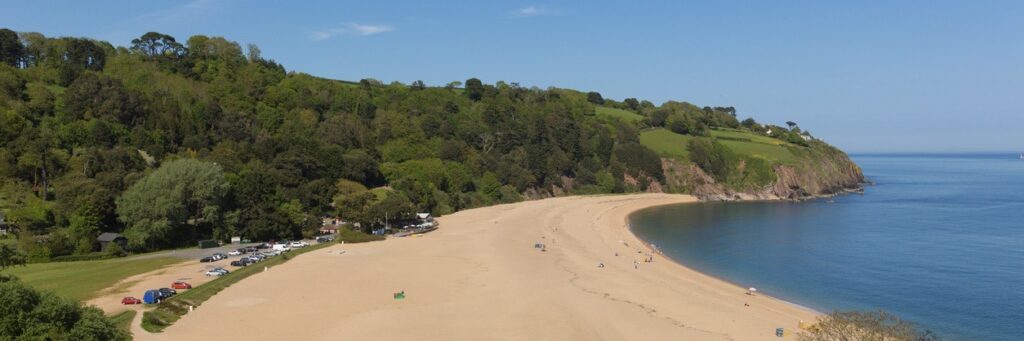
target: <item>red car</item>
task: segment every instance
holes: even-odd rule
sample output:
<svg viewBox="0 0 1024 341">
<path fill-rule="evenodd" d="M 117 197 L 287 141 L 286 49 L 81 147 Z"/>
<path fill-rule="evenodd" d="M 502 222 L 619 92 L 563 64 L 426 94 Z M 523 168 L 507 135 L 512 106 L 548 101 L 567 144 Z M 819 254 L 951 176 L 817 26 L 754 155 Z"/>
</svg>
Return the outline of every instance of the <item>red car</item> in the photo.
<svg viewBox="0 0 1024 341">
<path fill-rule="evenodd" d="M 121 302 L 124 305 L 128 305 L 141 304 L 143 303 L 140 299 L 132 297 L 124 297 Z"/>
<path fill-rule="evenodd" d="M 191 289 L 192 287 L 191 285 L 185 282 L 182 282 L 178 281 L 180 282 L 174 282 L 171 287 L 174 289 Z"/>
</svg>

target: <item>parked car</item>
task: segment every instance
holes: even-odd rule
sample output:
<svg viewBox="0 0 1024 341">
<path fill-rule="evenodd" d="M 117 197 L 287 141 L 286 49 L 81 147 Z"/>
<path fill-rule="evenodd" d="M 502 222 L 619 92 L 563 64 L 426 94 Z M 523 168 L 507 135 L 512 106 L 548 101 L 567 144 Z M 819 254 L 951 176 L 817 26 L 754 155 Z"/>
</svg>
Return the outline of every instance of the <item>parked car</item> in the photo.
<svg viewBox="0 0 1024 341">
<path fill-rule="evenodd" d="M 211 257 L 207 256 L 209 257 L 204 257 L 200 259 L 200 262 L 204 263 L 216 261 L 215 260 L 213 257 Z"/>
<path fill-rule="evenodd" d="M 282 252 L 286 252 L 290 250 L 290 246 L 287 244 L 277 244 L 273 245 L 273 250 Z"/>
<path fill-rule="evenodd" d="M 266 249 L 271 248 L 271 245 L 270 245 L 266 243 L 261 243 L 256 245 L 255 244 L 254 248 L 259 249 Z"/>
<path fill-rule="evenodd" d="M 247 253 L 251 253 L 256 252 L 259 250 L 254 247 L 246 247 L 245 249 Z"/>
<path fill-rule="evenodd" d="M 142 299 L 145 304 L 155 304 L 160 302 L 165 296 L 158 290 L 147 290 L 144 294 Z"/>
<path fill-rule="evenodd" d="M 232 261 L 230 264 L 231 266 L 242 267 L 249 265 L 249 263 L 240 259 L 238 260 Z"/>
<path fill-rule="evenodd" d="M 296 241 L 294 242 L 293 242 L 289 245 L 293 248 L 299 248 L 307 246 L 309 244 L 303 241 Z"/>
<path fill-rule="evenodd" d="M 324 243 L 333 241 L 335 239 L 331 236 L 320 236 L 315 238 L 316 242 L 320 243 Z"/>
<path fill-rule="evenodd" d="M 237 256 L 242 254 L 242 252 L 238 250 L 233 250 L 228 253 L 228 255 L 235 256 Z"/>
<path fill-rule="evenodd" d="M 227 259 L 228 257 L 228 256 L 222 253 L 217 253 L 213 254 L 213 257 L 217 258 L 218 260 L 223 259 Z"/>
<path fill-rule="evenodd" d="M 126 305 L 143 304 L 142 300 L 139 299 L 134 297 L 124 297 L 121 302 L 121 304 Z"/>
<path fill-rule="evenodd" d="M 176 289 L 191 289 L 192 287 L 191 285 L 185 282 L 178 281 L 173 283 L 172 284 L 171 288 Z"/>
<path fill-rule="evenodd" d="M 208 276 L 222 276 L 227 274 L 228 273 L 226 270 L 220 269 L 211 269 L 205 273 L 207 277 Z"/>
<path fill-rule="evenodd" d="M 161 288 L 157 290 L 165 297 L 163 298 L 168 298 L 173 296 L 177 294 L 177 292 L 175 289 L 167 288 Z"/>
</svg>

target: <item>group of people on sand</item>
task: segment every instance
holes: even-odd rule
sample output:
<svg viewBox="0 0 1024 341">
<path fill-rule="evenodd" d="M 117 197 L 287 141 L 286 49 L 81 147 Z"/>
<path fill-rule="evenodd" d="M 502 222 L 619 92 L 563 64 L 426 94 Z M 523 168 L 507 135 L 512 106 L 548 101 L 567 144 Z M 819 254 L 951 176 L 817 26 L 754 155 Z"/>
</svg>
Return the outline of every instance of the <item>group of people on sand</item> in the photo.
<svg viewBox="0 0 1024 341">
<path fill-rule="evenodd" d="M 653 262 L 654 258 L 653 257 L 653 253 L 648 253 L 643 259 L 644 264 L 645 263 L 649 263 Z M 639 267 L 639 261 L 636 259 L 634 259 L 634 269 L 638 269 Z M 598 264 L 598 268 L 604 268 L 605 266 L 603 262 L 599 262 Z M 619 252 L 615 252 L 613 256 L 617 257 L 619 256 Z M 642 254 L 642 251 L 638 250 L 637 253 Z M 622 242 L 623 244 L 628 246 L 628 244 L 624 242 Z"/>
</svg>

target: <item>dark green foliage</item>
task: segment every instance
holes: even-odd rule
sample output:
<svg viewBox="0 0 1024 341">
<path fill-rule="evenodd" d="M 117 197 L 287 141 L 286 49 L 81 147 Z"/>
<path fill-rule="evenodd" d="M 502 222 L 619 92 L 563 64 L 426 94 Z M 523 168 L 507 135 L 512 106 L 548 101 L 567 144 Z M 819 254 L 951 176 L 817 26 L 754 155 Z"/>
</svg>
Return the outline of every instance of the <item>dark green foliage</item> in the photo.
<svg viewBox="0 0 1024 341">
<path fill-rule="evenodd" d="M 638 143 L 627 143 L 615 147 L 614 153 L 616 160 L 620 163 L 625 166 L 628 174 L 637 177 L 641 175 L 645 175 L 659 181 L 664 181 L 664 174 L 661 165 L 661 159 L 655 152 L 644 146 Z"/>
<path fill-rule="evenodd" d="M 478 101 L 482 99 L 484 90 L 482 83 L 479 79 L 475 78 L 471 78 L 465 81 L 465 93 L 468 98 L 473 101 Z"/>
<path fill-rule="evenodd" d="M 597 92 L 588 92 L 587 95 L 587 101 L 591 103 L 599 105 L 604 105 L 605 101 L 601 94 Z"/>
<path fill-rule="evenodd" d="M 8 65 L 18 67 L 22 61 L 25 50 L 16 32 L 6 28 L 4 29 L 0 29 L 0 63 L 4 63 Z"/>
<path fill-rule="evenodd" d="M 24 266 L 26 262 L 26 257 L 13 248 L 6 244 L 0 244 L 0 271 L 9 267 L 16 266 Z"/>
<path fill-rule="evenodd" d="M 694 138 L 689 143 L 687 147 L 689 152 L 689 159 L 693 162 L 705 172 L 720 182 L 724 182 L 730 174 L 733 168 L 730 161 L 735 157 L 729 149 L 720 143 L 710 138 Z"/>
<path fill-rule="evenodd" d="M 41 293 L 16 280 L 2 280 L 0 284 L 0 339 L 53 340 L 130 340 L 128 334 L 103 315 L 102 311 L 94 307 L 83 307 L 80 303 L 48 293 Z"/>
</svg>

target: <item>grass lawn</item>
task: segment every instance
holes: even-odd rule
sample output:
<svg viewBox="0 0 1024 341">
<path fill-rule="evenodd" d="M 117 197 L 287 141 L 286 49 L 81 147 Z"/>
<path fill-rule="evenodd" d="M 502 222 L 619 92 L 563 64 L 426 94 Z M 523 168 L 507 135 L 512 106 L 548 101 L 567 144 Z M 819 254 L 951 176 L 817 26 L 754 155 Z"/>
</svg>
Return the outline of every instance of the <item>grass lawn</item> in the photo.
<svg viewBox="0 0 1024 341">
<path fill-rule="evenodd" d="M 90 299 L 99 292 L 112 286 L 123 279 L 131 276 L 155 270 L 167 265 L 185 261 L 179 258 L 162 257 L 134 260 L 130 257 L 93 261 L 61 262 L 30 264 L 24 267 L 19 266 L 7 269 L 4 273 L 17 276 L 21 281 L 38 289 L 52 291 L 58 295 L 76 300 L 83 301 Z"/>
<path fill-rule="evenodd" d="M 761 158 L 773 163 L 790 163 L 796 160 L 796 156 L 789 149 L 794 145 L 773 138 L 736 130 L 712 130 L 711 136 L 737 154 L 745 156 L 752 156 Z M 653 150 L 663 157 L 675 158 L 684 161 L 688 160 L 687 144 L 692 136 L 678 134 L 664 128 L 656 128 L 643 131 L 640 135 L 641 144 Z"/>
<path fill-rule="evenodd" d="M 716 138 L 723 139 L 727 139 L 748 140 L 750 142 L 782 146 L 793 146 L 790 143 L 777 139 L 749 132 L 733 129 L 723 128 L 721 129 L 716 129 L 711 131 L 711 135 Z"/>
<path fill-rule="evenodd" d="M 640 137 L 641 144 L 651 149 L 658 154 L 663 157 L 679 159 L 687 162 L 689 153 L 687 149 L 687 144 L 693 137 L 691 136 L 678 134 L 664 128 L 656 128 L 641 132 Z"/>
<path fill-rule="evenodd" d="M 601 106 L 596 106 L 596 114 L 600 116 L 611 117 L 623 120 L 629 122 L 636 122 L 641 120 L 644 118 L 643 116 L 629 111 Z"/>
<path fill-rule="evenodd" d="M 130 325 L 131 323 L 137 313 L 135 310 L 128 310 L 112 316 L 110 316 L 111 321 L 115 323 L 117 327 L 127 332 L 131 336 Z"/>
<path fill-rule="evenodd" d="M 790 147 L 796 147 L 790 143 L 773 138 L 739 130 L 727 129 L 716 129 L 711 132 L 712 137 L 728 147 L 737 154 L 758 157 L 774 163 L 789 163 L 795 161 L 795 155 L 790 151 Z"/>
</svg>

